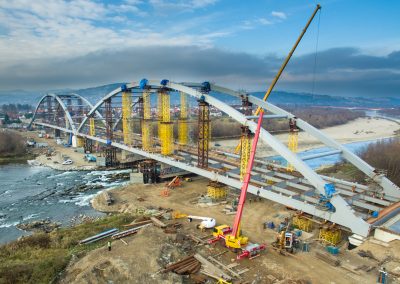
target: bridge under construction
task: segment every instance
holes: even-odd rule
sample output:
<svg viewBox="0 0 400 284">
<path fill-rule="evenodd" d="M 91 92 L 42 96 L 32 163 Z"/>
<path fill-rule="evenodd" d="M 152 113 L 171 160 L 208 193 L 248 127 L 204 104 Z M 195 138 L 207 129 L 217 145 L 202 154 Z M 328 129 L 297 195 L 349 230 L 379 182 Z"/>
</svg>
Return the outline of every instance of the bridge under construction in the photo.
<svg viewBox="0 0 400 284">
<path fill-rule="evenodd" d="M 93 105 L 86 99 L 76 94 L 47 94 L 40 99 L 30 125 L 53 129 L 57 138 L 64 134 L 71 138 L 71 144 L 76 147 L 83 147 L 87 152 L 102 151 L 107 166 L 114 166 L 117 162 L 117 151 L 123 151 L 141 159 L 141 170 L 153 173 L 150 179 L 153 183 L 157 181 L 157 167 L 177 169 L 195 174 L 240 190 L 250 154 L 252 136 L 257 127 L 252 109 L 259 108 L 265 109 L 264 118 L 266 122 L 277 119 L 287 120 L 289 135 L 288 145 L 284 144 L 263 126 L 260 132 L 260 142 L 269 147 L 286 161 L 285 165 L 272 162 L 264 157 L 256 156 L 248 192 L 308 214 L 314 218 L 327 221 L 341 226 L 360 236 L 366 237 L 374 227 L 399 210 L 400 189 L 382 173 L 368 164 L 346 148 L 303 120 L 279 107 L 246 93 L 236 91 L 207 82 L 199 83 L 175 83 L 168 80 L 154 81 L 143 79 L 141 81 L 125 84 L 106 95 Z M 317 174 L 305 161 L 337 154 L 363 172 L 369 181 L 366 185 Z M 234 120 L 241 129 L 240 146 L 236 153 L 211 146 L 212 132 L 212 122 L 221 118 L 212 114 L 217 112 Z M 306 132 L 330 149 L 325 152 L 300 158 L 297 154 L 298 132 Z M 228 98 L 221 101 L 220 96 Z"/>
</svg>

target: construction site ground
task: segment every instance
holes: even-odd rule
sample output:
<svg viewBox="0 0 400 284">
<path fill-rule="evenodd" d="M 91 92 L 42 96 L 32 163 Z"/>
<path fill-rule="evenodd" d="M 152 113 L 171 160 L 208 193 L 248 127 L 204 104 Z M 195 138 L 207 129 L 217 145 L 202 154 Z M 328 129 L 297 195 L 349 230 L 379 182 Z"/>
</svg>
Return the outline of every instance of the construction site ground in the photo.
<svg viewBox="0 0 400 284">
<path fill-rule="evenodd" d="M 127 244 L 114 240 L 111 253 L 105 247 L 94 250 L 82 258 L 72 262 L 68 268 L 63 283 L 119 283 L 127 281 L 131 283 L 195 283 L 193 282 L 182 282 L 182 277 L 171 272 L 165 274 L 159 273 L 169 262 L 173 262 L 196 252 L 206 256 L 219 255 L 217 260 L 226 265 L 237 262 L 236 271 L 250 269 L 241 275 L 242 279 L 237 279 L 232 283 L 376 283 L 380 260 L 387 259 L 392 254 L 392 265 L 396 270 L 397 257 L 391 250 L 400 248 L 398 243 L 393 247 L 381 248 L 376 260 L 370 257 L 361 257 L 357 253 L 362 247 L 351 251 L 347 250 L 347 243 L 342 242 L 338 258 L 341 262 L 341 266 L 335 267 L 317 258 L 316 252 L 325 252 L 325 247 L 315 240 L 319 235 L 316 227 L 311 238 L 310 252 L 298 252 L 293 255 L 282 255 L 271 246 L 277 235 L 276 230 L 264 229 L 263 223 L 273 221 L 277 224 L 292 213 L 283 206 L 267 200 L 255 201 L 256 197 L 250 195 L 246 204 L 241 226 L 243 233 L 249 237 L 251 242 L 264 243 L 268 247 L 259 258 L 236 260 L 236 254 L 217 243 L 212 245 L 205 244 L 196 246 L 195 242 L 185 250 L 174 242 L 177 235 L 164 233 L 162 229 L 153 227 L 144 228 L 138 234 L 124 238 Z M 193 182 L 184 182 L 180 187 L 173 189 L 168 197 L 162 196 L 161 191 L 165 188 L 165 184 L 132 184 L 109 191 L 114 201 L 113 205 L 107 205 L 103 193 L 92 199 L 92 204 L 95 209 L 105 212 L 128 212 L 137 214 L 141 209 L 162 207 L 192 215 L 212 217 L 216 219 L 218 224 L 232 224 L 234 216 L 223 213 L 224 204 L 209 206 L 201 206 L 196 203 L 201 194 L 205 194 L 208 181 L 202 178 L 194 178 Z M 162 220 L 166 223 L 178 222 L 183 225 L 177 234 L 192 235 L 205 240 L 212 235 L 211 231 L 202 232 L 195 228 L 198 222 L 189 223 L 186 218 L 171 220 Z M 358 268 L 361 267 L 375 267 L 367 272 Z"/>
</svg>

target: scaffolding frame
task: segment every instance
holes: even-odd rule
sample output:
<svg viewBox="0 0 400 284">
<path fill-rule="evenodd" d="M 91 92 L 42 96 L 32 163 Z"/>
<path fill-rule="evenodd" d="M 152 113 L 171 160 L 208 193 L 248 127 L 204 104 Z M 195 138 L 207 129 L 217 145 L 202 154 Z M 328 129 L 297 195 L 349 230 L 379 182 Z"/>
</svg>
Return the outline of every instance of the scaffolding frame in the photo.
<svg viewBox="0 0 400 284">
<path fill-rule="evenodd" d="M 298 134 L 299 130 L 296 124 L 296 120 L 294 117 L 292 120 L 292 117 L 289 121 L 289 128 L 288 145 L 289 151 L 290 149 L 293 153 L 297 153 L 298 149 Z M 287 164 L 287 171 L 292 172 L 294 171 L 294 167 L 292 164 L 288 163 Z"/>
<path fill-rule="evenodd" d="M 116 148 L 112 146 L 113 132 L 112 106 L 111 99 L 112 98 L 109 98 L 104 101 L 105 113 L 106 131 L 106 135 L 107 143 L 104 150 L 105 158 L 105 163 L 106 167 L 111 167 L 116 165 L 117 164 L 116 153 Z"/>
<path fill-rule="evenodd" d="M 159 91 L 159 104 L 160 102 L 159 108 L 160 116 L 161 114 L 159 125 L 159 137 L 161 145 L 161 154 L 167 156 L 173 154 L 174 149 L 173 148 L 173 125 L 171 121 L 170 112 L 170 95 L 164 90 Z"/>
<path fill-rule="evenodd" d="M 339 228 L 335 227 L 321 227 L 319 233 L 319 239 L 326 243 L 330 244 L 335 246 L 341 242 L 341 231 Z"/>
<path fill-rule="evenodd" d="M 208 168 L 209 145 L 210 136 L 210 126 L 209 105 L 206 101 L 200 100 L 199 103 L 198 127 L 198 167 L 203 168 Z"/>
<path fill-rule="evenodd" d="M 180 117 L 178 121 L 178 140 L 179 144 L 183 145 L 187 145 L 188 143 L 188 107 L 187 96 L 184 92 L 180 92 Z"/>
<path fill-rule="evenodd" d="M 306 232 L 311 232 L 313 228 L 313 224 L 312 220 L 309 219 L 302 216 L 293 216 L 293 225 L 299 229 Z"/>
<path fill-rule="evenodd" d="M 246 176 L 248 162 L 250 157 L 250 153 L 252 140 L 252 136 L 250 131 L 248 127 L 246 126 L 242 126 L 241 129 L 242 129 L 241 142 L 240 167 L 240 180 L 243 181 L 245 174 Z"/>
<path fill-rule="evenodd" d="M 143 92 L 142 102 L 143 106 L 143 114 L 141 127 L 142 135 L 142 149 L 145 151 L 151 151 L 153 148 L 152 135 L 152 131 L 151 110 L 151 93 L 147 90 Z"/>
<path fill-rule="evenodd" d="M 131 106 L 132 104 L 132 99 L 131 92 L 125 91 L 127 92 L 122 92 L 122 118 L 123 132 L 123 136 L 124 144 L 131 146 L 132 144 L 132 122 L 131 124 L 132 110 Z"/>
<path fill-rule="evenodd" d="M 228 190 L 226 185 L 218 182 L 210 182 L 207 187 L 207 196 L 214 200 L 224 200 L 227 198 L 227 194 Z"/>
</svg>

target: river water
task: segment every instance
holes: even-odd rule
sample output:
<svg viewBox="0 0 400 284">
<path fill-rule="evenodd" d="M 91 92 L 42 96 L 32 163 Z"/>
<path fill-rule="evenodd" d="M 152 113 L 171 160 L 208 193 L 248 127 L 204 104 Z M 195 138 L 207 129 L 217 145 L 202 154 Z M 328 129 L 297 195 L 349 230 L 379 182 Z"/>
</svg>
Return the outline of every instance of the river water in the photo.
<svg viewBox="0 0 400 284">
<path fill-rule="evenodd" d="M 118 180 L 111 179 L 113 174 L 127 171 L 69 171 L 65 172 L 39 166 L 30 166 L 26 164 L 10 164 L 8 165 L 0 165 L 0 243 L 8 242 L 28 233 L 18 229 L 16 225 L 20 223 L 24 223 L 48 218 L 52 221 L 59 222 L 65 226 L 70 225 L 71 220 L 82 214 L 88 216 L 100 216 L 103 214 L 96 211 L 90 206 L 90 201 L 98 192 L 124 184 L 127 180 L 122 178 Z M 87 187 L 85 191 L 81 189 Z"/>
<path fill-rule="evenodd" d="M 328 165 L 333 165 L 341 161 L 342 159 L 340 154 L 333 155 L 312 159 L 304 161 L 306 164 L 313 169 L 316 169 Z M 351 143 L 343 144 L 347 149 L 356 154 L 365 148 L 369 145 L 375 143 L 379 141 L 387 141 L 394 138 L 384 138 L 380 139 L 376 139 L 367 141 L 355 142 Z M 307 156 L 326 152 L 334 150 L 334 149 L 327 147 L 321 147 L 297 153 L 298 157 L 303 157 Z M 274 156 L 265 158 L 267 160 L 272 160 L 277 162 L 283 165 L 286 165 L 286 160 L 280 156 Z"/>
</svg>

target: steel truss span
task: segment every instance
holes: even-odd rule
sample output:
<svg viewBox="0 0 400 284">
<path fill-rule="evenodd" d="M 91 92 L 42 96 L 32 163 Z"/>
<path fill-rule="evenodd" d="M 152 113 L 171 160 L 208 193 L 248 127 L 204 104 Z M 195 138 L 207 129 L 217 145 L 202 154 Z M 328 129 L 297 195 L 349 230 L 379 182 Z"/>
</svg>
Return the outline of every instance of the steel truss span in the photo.
<svg viewBox="0 0 400 284">
<path fill-rule="evenodd" d="M 373 227 L 370 213 L 374 211 L 378 212 L 400 201 L 400 189 L 378 171 L 340 144 L 303 120 L 296 118 L 297 127 L 332 149 L 320 157 L 336 153 L 366 174 L 373 182 L 373 186 L 368 186 L 319 175 L 285 145 L 265 129 L 261 129 L 260 140 L 271 148 L 282 157 L 295 169 L 295 173 L 285 171 L 286 168 L 256 157 L 252 175 L 252 183 L 249 187 L 249 192 L 284 205 L 350 229 L 354 233 L 366 237 Z M 197 151 L 174 142 L 176 151 L 170 155 L 163 155 L 153 149 L 146 151 L 134 143 L 126 144 L 114 134 L 112 141 L 108 141 L 105 129 L 107 124 L 104 119 L 105 102 L 116 100 L 128 91 L 136 98 L 143 98 L 143 93 L 150 94 L 163 92 L 185 94 L 221 111 L 254 133 L 257 126 L 252 116 L 246 115 L 212 95 L 218 93 L 229 95 L 235 98 L 245 100 L 257 107 L 261 107 L 270 113 L 265 115 L 266 119 L 285 119 L 295 118 L 293 114 L 253 96 L 216 85 L 207 83 L 204 90 L 204 83 L 176 83 L 166 80 L 160 81 L 146 81 L 144 86 L 143 81 L 124 85 L 106 95 L 94 105 L 76 94 L 64 95 L 48 94 L 41 99 L 35 111 L 31 124 L 57 129 L 75 136 L 88 139 L 113 146 L 140 156 L 160 162 L 207 178 L 240 189 L 242 184 L 240 180 L 240 156 L 210 149 L 208 167 L 198 167 Z M 117 108 L 111 113 L 114 123 L 121 119 L 122 112 Z M 335 210 L 328 210 L 321 205 L 321 198 L 326 197 Z M 97 121 L 95 136 L 90 134 L 90 119 Z M 327 196 L 326 185 L 333 183 L 336 189 L 332 195 Z M 47 108 L 53 112 L 52 118 L 48 115 L 41 119 L 40 115 Z M 137 141 L 141 140 L 140 133 L 133 135 Z M 64 121 L 60 124 L 61 110 Z M 192 157 L 189 161 L 183 157 Z M 120 131 L 113 127 L 114 132 Z"/>
</svg>

